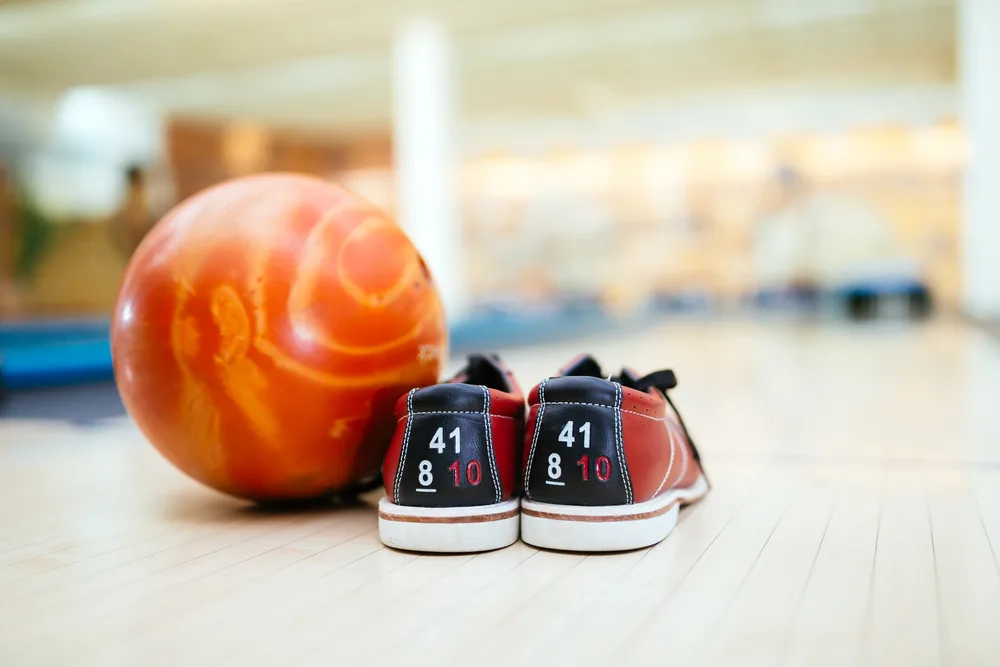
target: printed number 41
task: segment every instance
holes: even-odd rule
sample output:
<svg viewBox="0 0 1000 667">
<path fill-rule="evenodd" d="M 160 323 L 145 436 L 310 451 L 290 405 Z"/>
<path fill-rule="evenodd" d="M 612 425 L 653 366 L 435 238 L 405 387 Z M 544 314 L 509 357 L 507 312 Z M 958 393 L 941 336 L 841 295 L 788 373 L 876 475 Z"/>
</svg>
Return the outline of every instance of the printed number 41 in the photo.
<svg viewBox="0 0 1000 667">
<path fill-rule="evenodd" d="M 574 425 L 574 421 L 568 421 L 565 425 L 560 434 L 558 440 L 565 443 L 567 447 L 572 447 L 575 442 Z M 579 427 L 578 432 L 583 434 L 583 448 L 590 448 L 590 422 L 588 421 Z"/>
<path fill-rule="evenodd" d="M 444 434 L 443 427 L 439 427 L 430 442 L 429 447 L 436 450 L 438 454 L 442 454 L 446 447 L 444 439 Z M 460 453 L 461 442 L 460 441 L 460 430 L 457 426 L 449 435 L 449 438 L 453 440 L 456 454 Z"/>
</svg>

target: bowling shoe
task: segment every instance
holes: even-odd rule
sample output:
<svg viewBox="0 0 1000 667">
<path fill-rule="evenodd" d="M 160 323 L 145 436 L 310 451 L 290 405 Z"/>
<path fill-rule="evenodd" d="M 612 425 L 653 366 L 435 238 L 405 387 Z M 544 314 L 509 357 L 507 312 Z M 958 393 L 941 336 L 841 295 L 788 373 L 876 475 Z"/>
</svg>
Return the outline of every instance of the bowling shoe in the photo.
<svg viewBox="0 0 1000 667">
<path fill-rule="evenodd" d="M 528 394 L 528 428 L 525 440 L 521 534 L 523 541 L 541 547 L 573 551 L 610 551 L 634 549 L 654 544 L 665 538 L 676 524 L 680 507 L 697 501 L 710 490 L 699 455 L 680 416 L 666 392 L 677 384 L 673 371 L 661 370 L 641 377 L 627 368 L 615 377 L 606 377 L 593 357 L 582 356 L 569 363 L 557 376 L 543 381 Z"/>
<path fill-rule="evenodd" d="M 476 552 L 508 546 L 517 540 L 519 531 L 518 475 L 524 438 L 525 401 L 522 392 L 511 373 L 497 357 L 474 355 L 460 372 L 448 382 L 408 392 L 396 405 L 397 428 L 382 469 L 386 495 L 379 502 L 379 535 L 385 545 L 402 549 L 427 552 Z"/>
</svg>

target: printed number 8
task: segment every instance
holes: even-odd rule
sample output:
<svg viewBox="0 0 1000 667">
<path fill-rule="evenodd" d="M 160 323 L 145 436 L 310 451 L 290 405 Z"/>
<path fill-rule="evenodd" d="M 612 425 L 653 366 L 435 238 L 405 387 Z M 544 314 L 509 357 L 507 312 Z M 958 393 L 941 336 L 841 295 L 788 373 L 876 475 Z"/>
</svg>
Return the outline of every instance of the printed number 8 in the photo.
<svg viewBox="0 0 1000 667">
<path fill-rule="evenodd" d="M 561 466 L 560 468 L 561 459 L 560 455 L 556 453 L 549 454 L 548 463 L 549 463 L 548 470 L 548 476 L 552 479 L 558 479 L 561 475 Z"/>
<path fill-rule="evenodd" d="M 422 460 L 419 465 L 419 473 L 418 480 L 421 485 L 428 486 L 433 482 L 432 465 L 429 460 Z"/>
</svg>

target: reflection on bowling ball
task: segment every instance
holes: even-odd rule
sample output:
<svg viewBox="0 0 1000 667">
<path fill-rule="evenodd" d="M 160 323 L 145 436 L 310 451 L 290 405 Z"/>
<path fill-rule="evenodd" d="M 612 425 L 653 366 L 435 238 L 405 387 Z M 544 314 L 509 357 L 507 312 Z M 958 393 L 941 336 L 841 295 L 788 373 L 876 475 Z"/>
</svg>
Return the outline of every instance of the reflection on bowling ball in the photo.
<svg viewBox="0 0 1000 667">
<path fill-rule="evenodd" d="M 394 400 L 411 388 L 436 382 L 446 353 L 446 323 L 438 293 L 421 257 L 401 229 L 380 210 L 337 186 L 305 175 L 270 174 L 239 179 L 215 186 L 179 204 L 151 230 L 132 257 L 115 308 L 111 341 L 117 382 L 124 404 L 146 437 L 174 465 L 203 484 L 236 496 L 259 500 L 307 499 L 335 492 L 376 475 L 395 425 L 392 415 Z"/>
</svg>

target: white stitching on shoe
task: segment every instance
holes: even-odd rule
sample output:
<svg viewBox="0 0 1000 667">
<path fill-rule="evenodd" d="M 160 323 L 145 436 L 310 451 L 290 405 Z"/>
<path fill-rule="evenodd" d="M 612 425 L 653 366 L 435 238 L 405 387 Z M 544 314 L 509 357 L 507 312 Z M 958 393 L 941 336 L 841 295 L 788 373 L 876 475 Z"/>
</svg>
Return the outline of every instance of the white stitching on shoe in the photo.
<svg viewBox="0 0 1000 667">
<path fill-rule="evenodd" d="M 598 407 L 609 409 L 614 409 L 614 406 L 609 406 L 600 404 L 584 402 L 562 401 L 554 401 L 546 404 L 549 405 L 578 405 Z M 655 417 L 619 407 L 622 412 L 628 413 L 654 421 L 663 422 L 669 418 L 665 415 L 661 417 Z"/>
<path fill-rule="evenodd" d="M 488 388 L 483 385 L 484 403 L 483 415 L 487 442 L 487 454 L 493 477 L 495 482 L 496 496 L 496 503 L 500 503 L 502 498 L 502 493 L 501 484 L 497 468 L 496 457 L 492 435 L 490 408 L 490 394 Z"/>
<path fill-rule="evenodd" d="M 429 411 L 425 412 L 420 412 L 415 414 L 422 415 L 431 415 L 454 414 L 466 414 L 479 415 L 483 414 L 482 411 Z M 490 416 L 494 418 L 508 419 L 513 420 L 517 418 L 505 415 L 491 414 Z M 407 418 L 406 416 L 398 418 L 397 422 Z"/>
<path fill-rule="evenodd" d="M 416 389 L 412 389 L 408 394 L 407 401 L 407 420 L 396 476 L 394 487 L 394 495 L 393 502 L 399 504 L 399 491 L 402 475 L 405 465 L 406 457 L 411 431 L 413 413 L 412 404 L 413 397 Z"/>
<path fill-rule="evenodd" d="M 682 468 L 681 473 L 677 481 L 678 484 L 683 480 L 689 465 L 689 456 L 687 455 L 687 451 L 688 445 L 686 439 L 680 439 L 680 443 L 681 453 L 683 460 L 683 464 Z"/>
<path fill-rule="evenodd" d="M 621 385 L 616 383 L 615 406 L 615 423 L 617 452 L 619 460 L 619 467 L 622 472 L 622 476 L 626 489 L 626 498 L 628 504 L 632 504 L 634 499 L 632 487 L 624 453 L 623 440 L 623 432 L 621 414 L 621 407 L 623 394 Z"/>
<path fill-rule="evenodd" d="M 528 482 L 530 478 L 532 464 L 536 449 L 545 406 L 544 394 L 544 390 L 547 380 L 543 380 L 539 386 L 539 404 L 535 424 L 535 429 L 529 454 L 523 482 L 524 495 L 528 496 Z"/>
<path fill-rule="evenodd" d="M 661 492 L 672 470 L 674 464 L 676 452 L 674 434 L 668 423 L 664 423 L 665 428 L 670 446 L 670 460 L 666 471 L 659 485 L 653 495 L 654 498 Z"/>
</svg>

